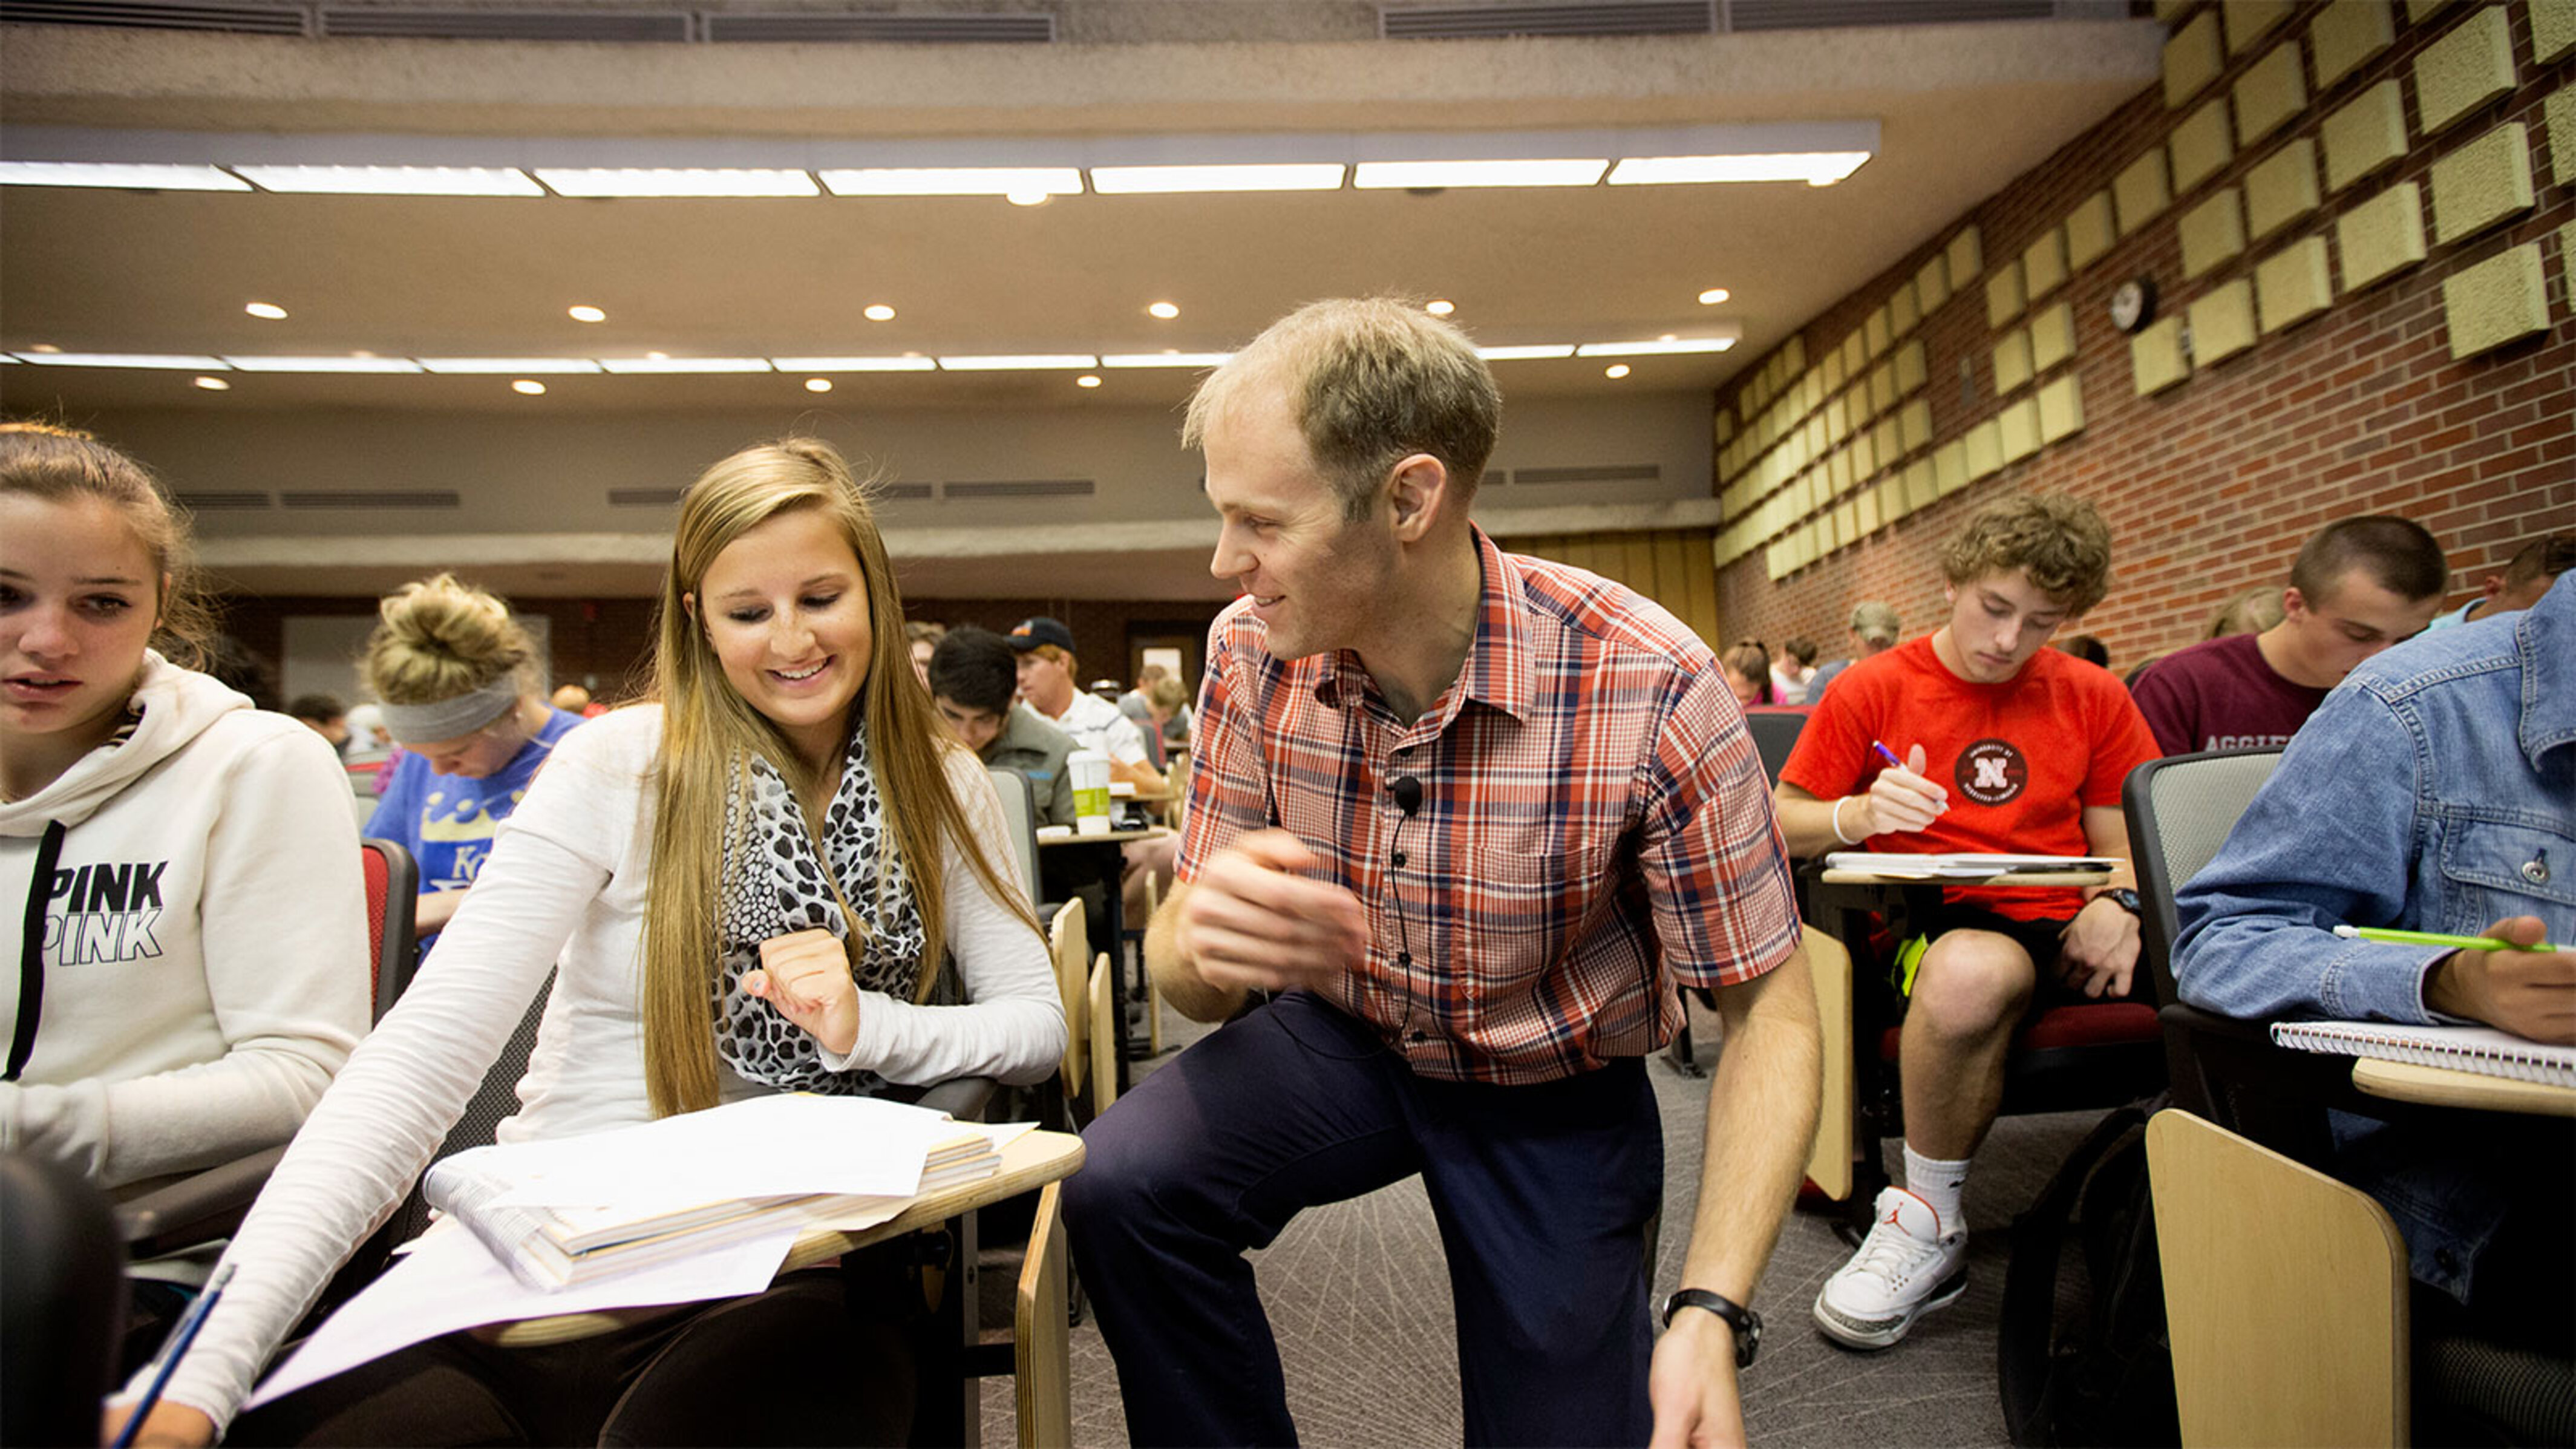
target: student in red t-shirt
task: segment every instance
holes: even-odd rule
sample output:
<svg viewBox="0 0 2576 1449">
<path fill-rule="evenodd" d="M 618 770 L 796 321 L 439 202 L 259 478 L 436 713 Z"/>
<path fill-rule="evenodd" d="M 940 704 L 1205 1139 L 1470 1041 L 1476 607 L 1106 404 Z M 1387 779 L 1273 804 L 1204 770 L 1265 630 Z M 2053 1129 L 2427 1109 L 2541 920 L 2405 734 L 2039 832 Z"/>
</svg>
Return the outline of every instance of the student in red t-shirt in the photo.
<svg viewBox="0 0 2576 1449">
<path fill-rule="evenodd" d="M 1811 717 L 1779 779 L 1775 812 L 1793 857 L 1851 848 L 1888 851 L 2129 856 L 2119 794 L 2128 770 L 2157 756 L 2153 737 L 2115 676 L 2047 646 L 2052 635 L 2108 592 L 2109 531 L 2092 504 L 2063 496 L 2014 496 L 1984 508 L 1944 548 L 1949 619 L 1937 632 L 1851 666 Z M 1901 1339 L 1919 1314 L 1951 1303 L 1965 1288 L 1966 1237 L 1960 1205 L 1969 1160 L 1996 1113 L 2011 1034 L 2040 993 L 2126 996 L 2140 945 L 2133 892 L 2067 891 L 1948 891 L 1910 985 L 1899 1067 L 1906 1125 L 1905 1183 L 1879 1195 L 1873 1229 L 1855 1257 L 1825 1283 L 1812 1314 L 1827 1337 L 1853 1348 L 1886 1348 Z M 1905 764 L 1888 768 L 1872 744 L 1885 743 Z"/>
<path fill-rule="evenodd" d="M 2293 564 L 2280 622 L 2260 632 L 2212 639 L 2165 656 L 2133 685 L 2134 698 L 2164 754 L 2284 745 L 2341 679 L 2365 659 L 2423 630 L 2440 607 L 2448 577 L 2447 561 L 2435 538 L 2420 525 L 2395 516 L 2363 516 L 2333 522 L 2304 543 Z"/>
</svg>

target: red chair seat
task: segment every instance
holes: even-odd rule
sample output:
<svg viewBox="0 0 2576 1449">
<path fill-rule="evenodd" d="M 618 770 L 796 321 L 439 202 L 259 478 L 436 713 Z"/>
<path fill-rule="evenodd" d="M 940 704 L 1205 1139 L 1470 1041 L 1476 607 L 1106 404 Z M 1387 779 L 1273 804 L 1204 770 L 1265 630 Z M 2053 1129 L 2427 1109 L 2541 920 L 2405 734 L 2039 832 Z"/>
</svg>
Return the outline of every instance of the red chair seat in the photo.
<svg viewBox="0 0 2576 1449">
<path fill-rule="evenodd" d="M 2015 1052 L 2091 1047 L 2160 1040 L 2160 1024 L 2154 1008 L 2140 1002 L 2067 1005 L 2048 1009 L 2014 1038 Z M 1901 1026 L 1884 1029 L 1879 1044 L 1880 1060 L 1891 1063 L 1898 1061 Z"/>
</svg>

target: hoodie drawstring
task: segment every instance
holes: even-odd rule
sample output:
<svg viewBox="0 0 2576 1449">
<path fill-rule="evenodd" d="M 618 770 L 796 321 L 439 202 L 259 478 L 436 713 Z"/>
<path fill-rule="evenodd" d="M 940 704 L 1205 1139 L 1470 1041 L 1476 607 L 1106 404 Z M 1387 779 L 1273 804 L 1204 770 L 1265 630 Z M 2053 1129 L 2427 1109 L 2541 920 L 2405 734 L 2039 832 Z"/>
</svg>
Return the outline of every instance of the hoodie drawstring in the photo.
<svg viewBox="0 0 2576 1449">
<path fill-rule="evenodd" d="M 53 877 L 68 829 L 61 821 L 48 822 L 40 842 L 30 883 L 23 924 L 17 1020 L 2 1081 L 17 1081 L 32 1054 L 42 1010 L 45 980 L 44 959 L 46 917 Z"/>
</svg>

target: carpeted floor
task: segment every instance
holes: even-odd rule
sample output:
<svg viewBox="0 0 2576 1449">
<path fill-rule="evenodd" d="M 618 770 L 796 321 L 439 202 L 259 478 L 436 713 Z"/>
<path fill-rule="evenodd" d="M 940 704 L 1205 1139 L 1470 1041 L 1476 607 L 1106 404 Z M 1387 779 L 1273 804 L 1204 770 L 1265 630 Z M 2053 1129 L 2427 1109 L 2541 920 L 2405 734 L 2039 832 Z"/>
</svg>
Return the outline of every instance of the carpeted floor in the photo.
<svg viewBox="0 0 2576 1449">
<path fill-rule="evenodd" d="M 1971 1286 L 1955 1306 L 1923 1321 L 1901 1346 L 1873 1356 L 1843 1352 L 1818 1336 L 1807 1311 L 1821 1283 L 1848 1255 L 1828 1220 L 1801 1214 L 1787 1224 L 1757 1302 L 1768 1320 L 1763 1354 L 1744 1380 L 1749 1433 L 1766 1446 L 2004 1446 L 2007 1441 L 1995 1390 L 1994 1333 L 2009 1222 L 2030 1203 L 2090 1119 L 2072 1115 L 2002 1120 L 1978 1156 L 1969 1202 Z M 1304 1443 L 1320 1446 L 1420 1446 L 1458 1443 L 1461 1436 L 1452 1317 L 1441 1245 L 1419 1181 L 1406 1181 L 1360 1199 L 1303 1214 L 1258 1261 L 1259 1279 L 1283 1356 L 1291 1405 Z M 1676 1285 L 1696 1186 L 1708 1081 L 1683 1076 L 1659 1058 L 1651 1065 L 1667 1140 L 1667 1208 L 1655 1292 L 1659 1297 Z M 1127 1443 L 1113 1364 L 1095 1327 L 1086 1319 L 1071 1336 L 1075 1442 L 1086 1449 Z M 985 1443 L 1014 1443 L 1014 1407 L 1007 1379 L 983 1385 Z M 1720 1033 L 1713 1017 L 1698 1016 L 1693 1027 L 1706 1062 Z M 1178 1051 L 1201 1030 L 1167 1017 L 1167 1038 Z"/>
</svg>

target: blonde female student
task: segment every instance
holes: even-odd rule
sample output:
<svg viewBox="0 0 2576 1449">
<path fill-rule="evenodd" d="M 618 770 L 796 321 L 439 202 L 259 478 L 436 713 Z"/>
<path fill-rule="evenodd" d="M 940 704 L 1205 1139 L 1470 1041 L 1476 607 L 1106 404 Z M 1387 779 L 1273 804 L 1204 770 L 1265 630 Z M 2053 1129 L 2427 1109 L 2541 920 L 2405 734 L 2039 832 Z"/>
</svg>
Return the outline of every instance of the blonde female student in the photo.
<svg viewBox="0 0 2576 1449">
<path fill-rule="evenodd" d="M 895 581 L 862 488 L 828 445 L 793 438 L 719 461 L 684 496 L 660 610 L 656 701 L 605 715 L 565 737 L 510 819 L 436 955 L 316 1110 L 225 1256 L 237 1273 L 147 1424 L 144 1442 L 205 1443 L 222 1430 L 266 1359 L 339 1263 L 407 1191 L 560 954 L 559 972 L 506 1142 L 598 1131 L 769 1091 L 857 1093 L 975 1073 L 1033 1083 L 1057 1064 L 1066 1032 L 1035 918 L 1004 872 L 1000 807 L 982 765 L 948 739 L 907 660 Z M 754 1297 L 673 1309 L 602 1337 L 548 1349 L 500 1349 L 467 1332 L 430 1341 L 281 1399 L 231 1424 L 230 1443 L 891 1443 L 907 1433 L 912 1379 L 889 1316 L 855 1274 L 794 1274 Z M 959 966 L 968 1006 L 917 1005 L 946 951 Z"/>
<path fill-rule="evenodd" d="M 185 526 L 143 466 L 81 433 L 25 423 L 0 425 L 0 915 L 12 947 L 0 998 L 0 1146 L 65 1163 L 117 1197 L 287 1141 L 368 1028 L 363 881 L 342 772 L 327 741 L 289 716 L 255 711 L 247 698 L 172 659 L 194 658 L 206 618 L 189 583 Z"/>
</svg>

